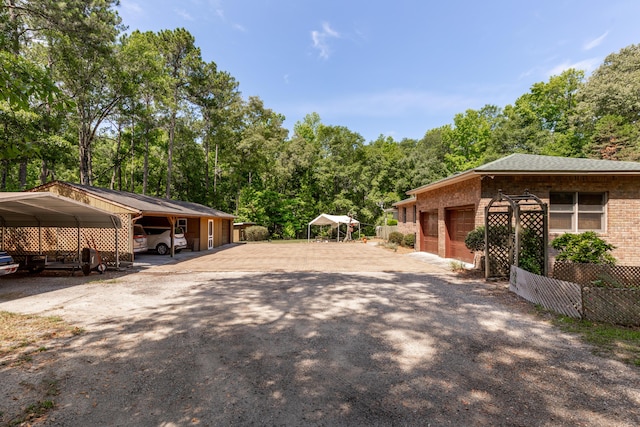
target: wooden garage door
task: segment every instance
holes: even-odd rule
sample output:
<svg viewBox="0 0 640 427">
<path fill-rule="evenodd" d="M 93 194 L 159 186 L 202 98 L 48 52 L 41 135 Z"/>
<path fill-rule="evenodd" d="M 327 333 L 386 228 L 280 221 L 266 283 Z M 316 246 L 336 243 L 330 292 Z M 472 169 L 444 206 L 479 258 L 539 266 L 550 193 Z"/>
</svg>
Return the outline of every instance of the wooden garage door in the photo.
<svg viewBox="0 0 640 427">
<path fill-rule="evenodd" d="M 422 212 L 420 220 L 422 243 L 420 247 L 423 252 L 438 254 L 438 215 L 437 210 L 433 212 Z"/>
<path fill-rule="evenodd" d="M 467 262 L 473 262 L 473 253 L 466 248 L 464 241 L 468 233 L 475 228 L 475 213 L 473 207 L 464 207 L 466 208 L 447 209 L 446 214 L 447 242 L 446 243 L 446 257 L 456 259 Z"/>
</svg>

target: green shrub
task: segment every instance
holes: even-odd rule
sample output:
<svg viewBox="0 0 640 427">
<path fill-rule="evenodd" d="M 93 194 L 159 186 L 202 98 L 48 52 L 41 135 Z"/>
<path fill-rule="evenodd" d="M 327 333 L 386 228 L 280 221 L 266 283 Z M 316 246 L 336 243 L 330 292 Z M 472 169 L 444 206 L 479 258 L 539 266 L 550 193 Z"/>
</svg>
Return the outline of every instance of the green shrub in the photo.
<svg viewBox="0 0 640 427">
<path fill-rule="evenodd" d="M 387 222 L 387 226 L 396 226 L 398 224 L 398 220 L 394 219 L 388 219 Z"/>
<path fill-rule="evenodd" d="M 413 248 L 415 245 L 415 234 L 412 233 L 404 235 L 403 244 L 404 246 Z"/>
<path fill-rule="evenodd" d="M 394 243 L 398 245 L 402 244 L 404 239 L 404 235 L 398 231 L 394 231 L 389 234 L 388 239 L 389 242 Z"/>
<path fill-rule="evenodd" d="M 470 251 L 475 252 L 480 252 L 485 250 L 485 226 L 480 226 L 473 230 L 468 233 L 465 239 L 465 245 Z"/>
<path fill-rule="evenodd" d="M 540 275 L 543 273 L 543 266 L 541 263 L 545 262 L 544 255 L 544 250 L 543 239 L 530 229 L 523 229 L 522 232 L 520 244 L 520 252 L 518 262 L 518 266 L 523 269 L 532 273 Z"/>
<path fill-rule="evenodd" d="M 247 241 L 260 241 L 267 240 L 269 236 L 269 230 L 265 227 L 257 225 L 246 228 L 245 232 L 245 236 Z"/>
<path fill-rule="evenodd" d="M 614 265 L 617 261 L 609 252 L 616 248 L 597 236 L 593 230 L 579 234 L 575 234 L 565 233 L 552 241 L 551 246 L 559 252 L 555 260 L 564 260 L 578 263 L 605 264 Z"/>
</svg>

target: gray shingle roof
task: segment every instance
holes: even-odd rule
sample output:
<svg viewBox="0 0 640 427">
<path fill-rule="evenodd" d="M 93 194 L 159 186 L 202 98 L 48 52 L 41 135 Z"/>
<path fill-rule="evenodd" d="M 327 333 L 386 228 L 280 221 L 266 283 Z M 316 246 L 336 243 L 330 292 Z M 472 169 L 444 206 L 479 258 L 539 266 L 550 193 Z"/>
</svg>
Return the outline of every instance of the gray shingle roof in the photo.
<svg viewBox="0 0 640 427">
<path fill-rule="evenodd" d="M 453 175 L 408 191 L 407 194 L 414 195 L 421 192 L 445 186 L 481 175 L 501 174 L 506 175 L 555 175 L 578 174 L 623 174 L 640 175 L 640 162 L 603 160 L 522 154 L 513 154 L 464 172 L 457 173 Z"/>
<path fill-rule="evenodd" d="M 544 172 L 548 173 L 559 172 L 640 172 L 640 163 L 636 162 L 603 160 L 599 160 L 579 158 L 572 158 L 524 154 L 513 154 L 508 156 L 475 168 L 474 171 L 483 173 L 492 172 Z"/>
<path fill-rule="evenodd" d="M 65 182 L 61 182 L 61 184 L 73 187 L 82 191 L 125 206 L 136 209 L 147 214 L 163 214 L 179 216 L 203 216 L 234 219 L 234 215 L 229 214 L 200 204 L 190 202 L 178 201 L 123 191 L 120 191 Z"/>
<path fill-rule="evenodd" d="M 401 205 L 415 203 L 416 201 L 415 195 L 397 202 L 393 203 L 392 206 L 399 206 Z"/>
</svg>

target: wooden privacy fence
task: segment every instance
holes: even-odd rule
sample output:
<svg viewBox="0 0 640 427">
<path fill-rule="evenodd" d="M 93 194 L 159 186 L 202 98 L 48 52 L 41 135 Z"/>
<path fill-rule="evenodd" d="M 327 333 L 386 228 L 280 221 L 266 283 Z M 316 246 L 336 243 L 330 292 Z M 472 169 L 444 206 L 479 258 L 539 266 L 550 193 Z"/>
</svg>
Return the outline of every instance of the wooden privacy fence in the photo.
<svg viewBox="0 0 640 427">
<path fill-rule="evenodd" d="M 398 231 L 398 226 L 377 226 L 376 229 L 376 236 L 377 238 L 381 238 L 385 240 L 388 240 L 389 234 L 392 232 Z"/>
<path fill-rule="evenodd" d="M 571 317 L 631 326 L 640 326 L 640 285 L 629 284 L 628 287 L 612 287 L 596 286 L 591 282 L 581 284 L 534 274 L 512 265 L 510 277 L 509 289 L 523 298 L 529 301 L 564 315 Z"/>
</svg>

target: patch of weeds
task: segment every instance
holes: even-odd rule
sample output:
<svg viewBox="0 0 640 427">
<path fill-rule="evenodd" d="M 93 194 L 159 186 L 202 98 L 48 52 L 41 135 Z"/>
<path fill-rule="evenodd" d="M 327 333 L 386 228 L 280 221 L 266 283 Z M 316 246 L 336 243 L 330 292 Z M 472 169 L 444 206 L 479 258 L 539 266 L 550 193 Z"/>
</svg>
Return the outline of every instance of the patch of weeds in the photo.
<svg viewBox="0 0 640 427">
<path fill-rule="evenodd" d="M 19 352 L 33 345 L 39 345 L 37 351 L 42 352 L 48 349 L 44 346 L 38 344 L 43 341 L 65 336 L 76 335 L 84 332 L 83 328 L 72 327 L 67 324 L 58 316 L 50 316 L 46 317 L 34 315 L 29 315 L 0 311 L 0 357 L 10 354 Z"/>
<path fill-rule="evenodd" d="M 58 380 L 54 379 L 45 379 L 44 381 L 43 379 L 43 384 L 46 390 L 46 396 L 55 396 L 59 395 L 60 391 L 58 387 Z"/>
<path fill-rule="evenodd" d="M 71 334 L 75 336 L 77 336 L 83 334 L 85 331 L 85 329 L 76 326 L 71 329 Z"/>
<path fill-rule="evenodd" d="M 395 252 L 397 252 L 398 248 L 398 244 L 396 243 L 386 241 L 384 242 L 378 243 L 378 246 L 381 246 L 386 249 L 392 250 Z"/>
<path fill-rule="evenodd" d="M 465 264 L 459 261 L 451 261 L 450 263 L 450 267 L 453 272 L 461 272 L 465 270 Z"/>
<path fill-rule="evenodd" d="M 51 400 L 44 400 L 27 406 L 24 411 L 20 416 L 13 419 L 9 424 L 11 426 L 26 425 L 24 424 L 32 425 L 28 422 L 42 417 L 49 411 L 55 407 L 55 403 Z"/>
<path fill-rule="evenodd" d="M 640 366 L 640 328 L 636 327 L 628 327 L 595 322 L 558 315 L 552 317 L 552 323 L 564 331 L 576 334 L 585 342 L 594 346 L 597 354 L 615 359 L 631 365 Z"/>
<path fill-rule="evenodd" d="M 55 402 L 50 398 L 59 395 L 58 380 L 50 378 L 42 381 L 38 387 L 25 383 L 21 383 L 21 385 L 32 390 L 37 390 L 41 393 L 42 399 L 25 407 L 21 412 L 21 413 L 12 418 L 7 425 L 12 426 L 32 425 L 32 422 L 43 417 L 51 410 L 55 408 Z M 0 413 L 0 417 L 4 414 Z"/>
</svg>

